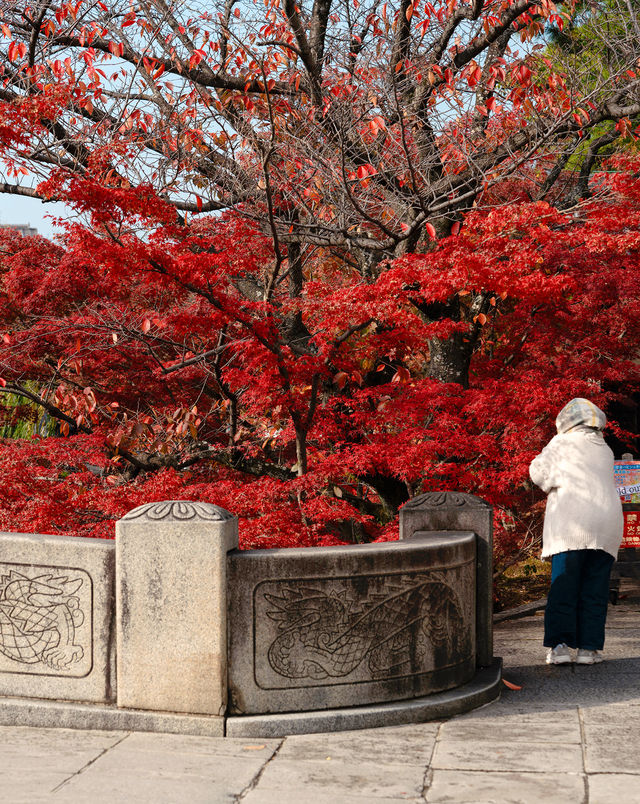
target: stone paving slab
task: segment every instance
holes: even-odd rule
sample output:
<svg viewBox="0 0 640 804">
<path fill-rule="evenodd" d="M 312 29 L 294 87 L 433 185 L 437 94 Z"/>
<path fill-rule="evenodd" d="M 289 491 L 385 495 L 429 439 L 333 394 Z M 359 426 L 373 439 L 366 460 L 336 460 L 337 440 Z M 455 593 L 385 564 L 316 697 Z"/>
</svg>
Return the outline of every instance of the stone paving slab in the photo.
<svg viewBox="0 0 640 804">
<path fill-rule="evenodd" d="M 142 750 L 131 749 L 124 741 L 97 759 L 91 770 L 94 775 L 129 774 L 135 775 L 141 768 L 160 779 L 175 776 L 199 776 L 239 785 L 240 790 L 248 785 L 265 762 L 269 761 L 271 752 L 263 751 L 246 752 L 243 756 L 218 754 L 214 745 L 209 753 L 192 753 L 187 750 L 158 750 L 148 749 Z"/>
<path fill-rule="evenodd" d="M 603 740 L 599 739 L 588 744 L 586 750 L 585 766 L 588 773 L 625 773 L 636 774 L 636 781 L 640 786 L 639 765 L 638 754 L 626 754 L 627 749 L 619 743 L 612 745 L 608 739 Z"/>
<path fill-rule="evenodd" d="M 252 791 L 242 798 L 242 804 L 397 804 L 401 802 L 405 804 L 424 804 L 423 796 L 415 797 L 410 796 L 399 798 L 381 798 L 377 796 L 372 799 L 370 795 L 358 796 L 352 789 L 347 792 L 334 790 L 328 793 L 317 790 L 266 790 L 260 789 Z"/>
<path fill-rule="evenodd" d="M 92 802 L 112 801 L 161 802 L 201 801 L 205 802 L 232 801 L 247 790 L 277 749 L 277 744 L 239 745 L 237 741 L 231 746 L 224 745 L 226 741 L 213 738 L 193 738 L 151 734 L 136 734 L 126 737 L 109 751 L 102 754 L 89 766 L 70 777 L 55 791 L 51 801 Z"/>
<path fill-rule="evenodd" d="M 638 773 L 631 775 L 607 773 L 589 775 L 588 781 L 589 787 L 589 804 L 640 804 L 640 781 Z"/>
<path fill-rule="evenodd" d="M 488 743 L 471 741 L 466 738 L 456 740 L 444 740 L 437 745 L 432 762 L 433 769 L 492 771 L 529 771 L 533 772 L 543 769 L 551 773 L 558 772 L 581 773 L 583 769 L 582 750 L 581 745 L 555 743 L 551 745 L 541 742 L 525 742 L 519 743 L 492 741 Z"/>
<path fill-rule="evenodd" d="M 578 804 L 584 800 L 585 792 L 585 784 L 582 776 L 578 774 L 556 773 L 542 773 L 461 771 L 435 770 L 426 795 L 428 804 L 505 804 L 536 804 L 540 802 L 547 804 L 566 804 L 570 802 Z"/>
<path fill-rule="evenodd" d="M 41 770 L 36 767 L 31 767 L 26 773 L 24 768 L 14 769 L 3 764 L 1 774 L 1 791 L 2 801 L 13 804 L 50 804 L 55 800 L 51 793 L 69 777 L 67 772 L 57 772 L 50 770 Z"/>
<path fill-rule="evenodd" d="M 137 804 L 209 804 L 232 804 L 241 790 L 224 779 L 218 780 L 196 776 L 178 776 L 159 778 L 155 773 L 137 773 L 135 774 L 83 775 L 70 784 L 66 785 L 53 796 L 44 800 L 49 804 L 60 802 L 67 804 Z"/>
<path fill-rule="evenodd" d="M 347 792 L 341 791 L 334 791 L 327 793 L 314 791 L 291 791 L 287 793 L 280 790 L 266 790 L 260 789 L 251 791 L 241 800 L 243 804 L 396 804 L 400 801 L 406 804 L 424 804 L 424 797 L 408 797 L 398 798 L 376 797 L 372 799 L 369 795 L 361 796 L 352 791 Z"/>
<path fill-rule="evenodd" d="M 115 734 L 61 730 L 45 730 L 21 728 L 2 728 L 0 732 L 0 801 L 3 801 L 2 788 L 6 788 L 7 781 L 4 775 L 8 773 L 32 782 L 33 774 L 48 774 L 57 781 L 48 786 L 51 790 L 57 784 L 75 773 L 81 768 L 93 762 L 104 753 L 126 738 L 126 734 L 120 733 Z"/>
<path fill-rule="evenodd" d="M 440 740 L 473 740 L 481 744 L 498 742 L 512 743 L 581 744 L 580 722 L 577 710 L 564 712 L 551 718 L 547 710 L 535 713 L 515 714 L 503 710 L 499 715 L 482 717 L 463 717 L 454 719 L 442 725 L 440 732 Z"/>
<path fill-rule="evenodd" d="M 87 732 L 63 729 L 41 729 L 26 727 L 0 727 L 0 752 L 6 752 L 17 758 L 18 756 L 43 757 L 53 754 L 61 758 L 68 757 L 74 763 L 82 759 L 86 755 L 90 756 L 95 752 L 100 752 L 109 748 L 121 740 L 126 735 L 121 732 L 109 732 L 93 731 Z M 8 767 L 0 761 L 0 768 Z"/>
<path fill-rule="evenodd" d="M 424 787 L 426 768 L 421 766 L 387 763 L 383 764 L 357 760 L 348 763 L 330 760 L 305 761 L 278 759 L 267 766 L 258 783 L 258 790 L 279 790 L 286 794 L 304 791 L 305 800 L 314 802 L 316 793 L 340 795 L 355 795 L 375 801 L 380 798 L 394 798 L 399 801 L 421 796 Z"/>
<path fill-rule="evenodd" d="M 591 706 L 583 708 L 583 718 L 586 727 L 610 727 L 615 730 L 619 727 L 622 718 L 629 728 L 640 728 L 640 695 L 638 701 L 630 701 L 623 704 L 619 703 L 612 703 L 605 706 Z"/>
<path fill-rule="evenodd" d="M 552 667 L 545 665 L 540 616 L 501 623 L 496 629 L 496 654 L 505 657 L 505 678 L 522 686 L 520 690 L 505 689 L 500 700 L 463 715 L 438 722 L 353 731 L 266 739 L 249 737 L 224 738 L 167 734 L 0 727 L 0 802 L 15 804 L 131 804 L 218 804 L 388 804 L 392 802 L 481 804 L 640 804 L 640 596 L 610 609 L 605 664 L 593 667 Z"/>
<path fill-rule="evenodd" d="M 274 753 L 282 744 L 283 739 L 252 740 L 233 738 L 218 739 L 207 737 L 153 733 L 132 733 L 127 738 L 126 745 L 122 745 L 123 750 L 150 753 L 164 751 L 174 753 L 209 756 L 213 754 L 218 757 L 233 756 L 245 756 L 258 755 L 266 761 L 271 758 Z"/>
<path fill-rule="evenodd" d="M 300 761 L 309 760 L 332 760 L 346 762 L 366 761 L 382 764 L 400 764 L 426 766 L 430 761 L 440 723 L 428 723 L 417 726 L 409 726 L 317 735 L 298 735 L 287 738 L 278 754 L 278 761 L 288 759 Z"/>
</svg>

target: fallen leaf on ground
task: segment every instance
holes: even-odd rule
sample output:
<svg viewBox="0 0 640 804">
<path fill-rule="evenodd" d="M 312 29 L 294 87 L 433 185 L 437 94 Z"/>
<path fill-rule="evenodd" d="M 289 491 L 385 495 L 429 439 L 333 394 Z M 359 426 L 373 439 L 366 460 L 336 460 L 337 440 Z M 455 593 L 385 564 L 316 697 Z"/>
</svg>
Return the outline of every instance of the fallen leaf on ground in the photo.
<svg viewBox="0 0 640 804">
<path fill-rule="evenodd" d="M 503 678 L 502 680 L 505 686 L 510 689 L 513 690 L 520 690 L 523 688 L 522 687 L 511 682 Z"/>
</svg>

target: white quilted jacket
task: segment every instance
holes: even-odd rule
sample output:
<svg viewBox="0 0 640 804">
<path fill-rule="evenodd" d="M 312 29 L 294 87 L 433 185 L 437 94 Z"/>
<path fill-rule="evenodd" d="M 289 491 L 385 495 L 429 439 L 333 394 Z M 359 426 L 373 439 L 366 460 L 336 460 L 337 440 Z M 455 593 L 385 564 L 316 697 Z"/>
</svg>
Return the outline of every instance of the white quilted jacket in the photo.
<svg viewBox="0 0 640 804">
<path fill-rule="evenodd" d="M 548 494 L 544 524 L 542 559 L 561 552 L 582 549 L 601 549 L 616 557 L 622 539 L 623 527 L 622 506 L 614 484 L 613 453 L 605 443 L 601 433 L 587 428 L 576 428 L 571 431 L 554 437 L 538 456 L 532 461 L 529 470 L 532 481 Z"/>
</svg>

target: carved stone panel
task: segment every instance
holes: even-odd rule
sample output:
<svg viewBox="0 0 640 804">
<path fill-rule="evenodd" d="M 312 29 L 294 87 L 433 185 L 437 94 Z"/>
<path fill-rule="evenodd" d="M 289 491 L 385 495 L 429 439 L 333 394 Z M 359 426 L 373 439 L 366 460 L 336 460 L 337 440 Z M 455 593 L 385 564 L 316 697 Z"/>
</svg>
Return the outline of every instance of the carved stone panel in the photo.
<svg viewBox="0 0 640 804">
<path fill-rule="evenodd" d="M 0 695 L 18 697 L 91 702 L 109 702 L 115 698 L 115 659 L 114 606 L 115 544 L 110 540 L 51 535 L 0 533 Z"/>
<path fill-rule="evenodd" d="M 417 538 L 408 542 L 328 548 L 234 552 L 229 557 L 230 713 L 247 714 L 323 709 L 405 699 L 451 688 L 471 679 L 475 670 L 475 536 L 469 532 Z"/>
<path fill-rule="evenodd" d="M 92 622 L 93 618 L 93 593 L 91 577 L 81 569 L 55 566 L 25 565 L 0 562 L 0 672 L 7 672 L 48 676 L 83 677 L 91 672 L 93 660 Z"/>
<path fill-rule="evenodd" d="M 472 652 L 470 624 L 476 610 L 472 594 L 473 568 L 468 565 L 447 574 L 426 572 L 335 578 L 311 578 L 281 582 L 265 581 L 254 589 L 254 649 L 267 661 L 256 661 L 256 682 L 263 689 L 334 685 L 376 681 L 418 675 L 457 664 Z"/>
</svg>

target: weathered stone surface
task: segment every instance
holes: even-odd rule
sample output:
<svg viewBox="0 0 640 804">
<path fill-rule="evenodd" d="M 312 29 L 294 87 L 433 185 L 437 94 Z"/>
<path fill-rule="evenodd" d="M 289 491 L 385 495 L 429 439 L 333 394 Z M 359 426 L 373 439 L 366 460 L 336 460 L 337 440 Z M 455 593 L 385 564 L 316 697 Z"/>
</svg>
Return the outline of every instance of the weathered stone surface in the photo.
<svg viewBox="0 0 640 804">
<path fill-rule="evenodd" d="M 407 798 L 417 798 L 422 794 L 424 775 L 423 767 L 406 765 L 400 762 L 396 765 L 373 763 L 362 757 L 358 763 L 347 763 L 319 758 L 315 761 L 297 761 L 278 759 L 267 766 L 259 781 L 259 789 L 261 793 L 275 788 L 283 791 L 305 791 L 297 801 L 315 802 L 317 796 L 329 793 L 336 797 L 341 796 L 357 795 L 376 803 L 380 798 L 401 801 Z"/>
<path fill-rule="evenodd" d="M 548 773 L 582 773 L 583 769 L 582 747 L 578 744 L 572 744 L 537 742 L 520 742 L 516 744 L 508 741 L 473 742 L 467 739 L 455 740 L 447 739 L 437 744 L 431 764 L 435 770 L 516 771 L 535 771 L 543 767 Z"/>
<path fill-rule="evenodd" d="M 551 717 L 548 711 L 520 713 L 513 713 L 507 709 L 495 706 L 482 713 L 474 712 L 462 717 L 453 719 L 442 725 L 440 733 L 440 740 L 477 742 L 485 745 L 495 742 L 511 744 L 516 752 L 518 743 L 581 744 L 581 730 L 577 710 L 568 710 L 562 713 L 562 717 Z"/>
<path fill-rule="evenodd" d="M 584 781 L 580 774 L 559 772 L 553 773 L 541 769 L 534 773 L 510 772 L 462 771 L 435 770 L 426 795 L 430 804 L 523 804 L 537 802 L 548 804 L 567 804 L 567 802 L 580 802 L 584 800 Z M 592 799 L 600 804 L 602 799 Z"/>
<path fill-rule="evenodd" d="M 114 654 L 113 631 L 114 543 L 102 540 L 63 536 L 2 533 L 0 537 L 0 695 L 84 701 L 108 701 L 113 699 Z"/>
<path fill-rule="evenodd" d="M 89 802 L 93 804 L 128 804 L 132 802 L 143 804 L 233 804 L 259 774 L 268 757 L 256 752 L 247 752 L 242 756 L 219 756 L 214 753 L 192 756 L 179 750 L 179 744 L 174 750 L 160 751 L 131 749 L 127 738 L 93 763 L 89 771 L 71 777 L 59 791 L 59 801 L 74 804 Z"/>
<path fill-rule="evenodd" d="M 218 793 L 212 786 L 211 778 L 181 775 L 158 777 L 155 773 L 145 774 L 137 773 L 117 774 L 104 774 L 92 768 L 90 776 L 82 774 L 60 789 L 54 798 L 46 800 L 52 804 L 71 802 L 79 804 L 89 801 L 93 804 L 110 804 L 134 801 L 138 804 L 175 804 L 184 800 L 185 786 L 189 789 L 189 804 L 231 804 L 235 800 L 233 791 L 237 785 L 230 784 L 231 793 Z M 234 769 L 232 765 L 227 775 L 234 779 Z"/>
<path fill-rule="evenodd" d="M 227 736 L 261 737 L 272 737 L 323 732 L 331 732 L 418 723 L 447 718 L 481 706 L 497 699 L 501 692 L 501 662 L 497 659 L 492 666 L 479 669 L 473 680 L 454 689 L 410 700 L 330 710 L 227 717 L 226 732 Z"/>
<path fill-rule="evenodd" d="M 226 553 L 238 544 L 237 519 L 223 509 L 206 503 L 168 501 L 142 506 L 127 514 L 116 526 L 117 581 L 116 586 L 117 632 L 118 706 L 162 711 L 222 715 L 226 707 Z"/>
<path fill-rule="evenodd" d="M 63 729 L 38 729 L 23 727 L 0 727 L 0 768 L 2 768 L 2 802 L 14 802 L 15 798 L 7 796 L 4 781 L 7 769 L 27 777 L 35 770 L 72 775 L 99 756 L 123 738 L 122 732 L 112 732 L 96 731 L 85 732 Z"/>
<path fill-rule="evenodd" d="M 366 757 L 367 761 L 379 764 L 402 764 L 426 767 L 429 763 L 441 724 L 438 721 L 393 727 L 383 727 L 353 731 L 335 732 L 288 736 L 278 752 L 278 760 L 286 759 L 300 761 L 323 759 L 329 757 L 332 761 L 353 762 L 354 757 Z"/>
<path fill-rule="evenodd" d="M 228 756 L 256 756 L 263 762 L 268 761 L 283 743 L 282 739 L 262 740 L 258 743 L 241 738 L 216 739 L 206 736 L 179 735 L 159 733 L 132 733 L 127 738 L 126 749 L 136 751 L 142 762 L 143 758 L 141 754 L 147 751 L 172 751 L 190 755 L 196 757 L 203 755 L 220 757 L 223 761 Z"/>
<path fill-rule="evenodd" d="M 74 731 L 63 729 L 40 729 L 17 727 L 0 727 L 1 801 L 5 804 L 33 804 L 37 802 L 76 804 L 107 802 L 111 804 L 161 804 L 232 802 L 250 786 L 282 741 L 262 741 L 260 745 L 221 738 L 143 733 Z"/>
<path fill-rule="evenodd" d="M 602 706 L 585 706 L 582 710 L 583 727 L 587 744 L 585 759 L 586 768 L 591 773 L 638 773 L 638 758 L 637 748 L 640 748 L 640 706 L 625 703 Z M 621 751 L 620 733 L 621 723 L 629 737 Z M 613 683 L 611 677 L 603 676 L 602 686 Z M 637 657 L 637 624 L 635 644 L 632 649 Z M 636 689 L 638 689 L 638 678 L 636 674 Z M 604 661 L 603 667 L 611 663 Z"/>
<path fill-rule="evenodd" d="M 421 795 L 414 797 L 404 793 L 401 798 L 395 797 L 377 796 L 373 799 L 367 790 L 361 795 L 351 789 L 345 792 L 342 788 L 334 787 L 327 790 L 323 788 L 305 789 L 305 793 L 309 796 L 313 804 L 396 804 L 400 801 L 404 804 L 424 804 L 424 799 Z M 289 780 L 285 778 L 281 786 L 269 788 L 264 788 L 260 785 L 250 790 L 247 795 L 242 797 L 242 804 L 300 804 L 300 793 L 289 786 Z"/>
<path fill-rule="evenodd" d="M 523 686 L 518 691 L 504 687 L 501 700 L 445 723 L 430 723 L 356 732 L 288 737 L 284 739 L 195 737 L 160 734 L 111 734 L 28 728 L 22 726 L 0 727 L 1 800 L 18 804 L 134 801 L 138 804 L 232 801 L 260 804 L 375 804 L 398 802 L 468 804 L 487 802 L 498 804 L 589 801 L 593 804 L 640 804 L 640 769 L 637 761 L 626 770 L 616 770 L 611 756 L 602 758 L 610 766 L 601 772 L 590 771 L 590 746 L 606 742 L 633 763 L 640 750 L 640 686 L 640 644 L 637 637 L 640 597 L 630 598 L 625 588 L 620 605 L 611 608 L 607 629 L 607 653 L 625 656 L 630 668 L 622 674 L 615 671 L 616 660 L 592 667 L 561 668 L 544 666 L 542 617 L 503 622 L 496 627 L 496 651 L 506 657 L 505 677 Z M 315 760 L 331 765 L 339 761 L 343 767 L 320 784 L 301 790 L 292 784 L 291 763 Z M 480 770 L 432 769 L 429 759 L 434 742 L 445 747 L 451 740 L 463 756 L 474 755 Z M 384 765 L 389 785 L 398 783 L 399 792 L 388 795 L 349 783 L 364 760 Z M 576 773 L 575 752 L 561 749 L 565 761 L 550 769 L 547 751 L 537 751 L 528 759 L 530 743 L 553 749 L 559 742 L 587 752 L 583 769 Z M 528 770 L 495 770 L 494 751 L 503 752 L 506 745 L 514 756 L 522 753 Z M 425 788 L 418 797 L 402 786 L 407 765 L 422 768 Z M 208 722 L 216 718 L 138 712 L 133 715 L 156 721 Z M 111 709 L 118 717 L 126 713 L 99 704 L 80 706 L 79 725 L 91 723 L 90 711 Z M 125 756 L 122 765 L 134 769 L 120 775 L 117 761 L 106 772 L 102 763 L 112 751 Z M 184 767 L 163 768 L 163 754 L 186 754 Z M 77 705 L 31 700 L 28 705 L 75 709 Z M 590 686 L 582 685 L 588 670 L 605 671 L 591 676 Z M 244 761 L 254 756 L 257 760 L 251 769 Z M 326 711 L 308 714 L 327 719 Z M 460 694 L 459 689 L 441 695 Z M 415 706 L 416 700 L 401 704 Z"/>
<path fill-rule="evenodd" d="M 229 557 L 230 712 L 240 714 L 312 710 L 410 698 L 450 688 L 471 680 L 475 667 L 475 535 L 468 533 L 430 535 L 404 542 L 343 547 L 233 552 Z"/>
<path fill-rule="evenodd" d="M 608 771 L 601 774 L 590 774 L 588 779 L 589 791 L 589 801 L 599 804 L 640 804 L 640 788 L 637 764 L 629 774 L 618 774 Z"/>
<path fill-rule="evenodd" d="M 478 497 L 458 492 L 433 492 L 418 496 L 407 502 L 399 511 L 400 540 L 408 539 L 420 531 L 474 531 L 478 538 L 477 552 L 476 605 L 477 660 L 479 666 L 489 665 L 493 657 L 493 512 L 490 505 Z"/>
<path fill-rule="evenodd" d="M 114 705 L 80 703 L 18 698 L 0 698 L 0 726 L 14 725 L 49 728 L 76 729 L 110 731 L 162 732 L 172 734 L 218 737 L 224 736 L 224 717 L 214 716 L 178 714 L 119 708 Z"/>
</svg>

